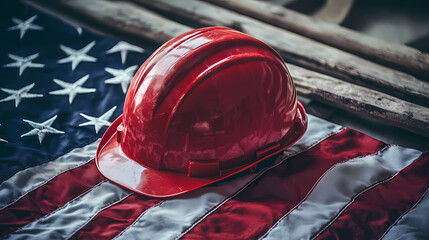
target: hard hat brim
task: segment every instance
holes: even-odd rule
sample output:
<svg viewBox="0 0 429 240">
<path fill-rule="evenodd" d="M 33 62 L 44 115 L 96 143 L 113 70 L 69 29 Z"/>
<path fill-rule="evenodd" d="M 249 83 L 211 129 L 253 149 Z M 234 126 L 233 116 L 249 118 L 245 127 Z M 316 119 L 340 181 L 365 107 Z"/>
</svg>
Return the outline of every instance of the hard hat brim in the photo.
<svg viewBox="0 0 429 240">
<path fill-rule="evenodd" d="M 171 197 L 194 190 L 229 177 L 243 171 L 256 166 L 263 161 L 281 152 L 299 140 L 305 132 L 307 124 L 306 114 L 304 108 L 301 103 L 297 100 L 297 108 L 300 118 L 298 121 L 302 121 L 302 127 L 294 135 L 295 137 L 282 146 L 279 150 L 252 163 L 241 168 L 236 168 L 222 173 L 221 176 L 210 178 L 196 178 L 190 177 L 186 174 L 152 169 L 141 165 L 129 158 L 122 152 L 120 144 L 117 140 L 117 128 L 122 122 L 122 115 L 117 118 L 108 129 L 103 136 L 97 150 L 95 161 L 98 169 L 106 178 L 130 190 L 142 195 L 159 198 Z"/>
</svg>

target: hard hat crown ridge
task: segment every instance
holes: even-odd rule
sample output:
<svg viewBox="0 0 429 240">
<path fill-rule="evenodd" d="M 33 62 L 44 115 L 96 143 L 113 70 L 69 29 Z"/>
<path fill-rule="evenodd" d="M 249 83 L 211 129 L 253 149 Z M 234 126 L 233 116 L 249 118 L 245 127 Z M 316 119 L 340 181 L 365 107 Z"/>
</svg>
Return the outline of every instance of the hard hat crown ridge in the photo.
<svg viewBox="0 0 429 240">
<path fill-rule="evenodd" d="M 194 30 L 174 38 L 161 47 L 143 64 L 135 75 L 125 100 L 123 115 L 116 120 L 104 135 L 97 152 L 97 165 L 102 174 L 117 183 L 141 194 L 157 197 L 167 197 L 184 193 L 222 179 L 254 166 L 261 161 L 281 151 L 299 139 L 305 131 L 307 122 L 305 112 L 301 104 L 296 100 L 296 91 L 289 73 L 282 59 L 271 47 L 260 41 L 234 30 L 220 27 L 213 27 Z"/>
</svg>

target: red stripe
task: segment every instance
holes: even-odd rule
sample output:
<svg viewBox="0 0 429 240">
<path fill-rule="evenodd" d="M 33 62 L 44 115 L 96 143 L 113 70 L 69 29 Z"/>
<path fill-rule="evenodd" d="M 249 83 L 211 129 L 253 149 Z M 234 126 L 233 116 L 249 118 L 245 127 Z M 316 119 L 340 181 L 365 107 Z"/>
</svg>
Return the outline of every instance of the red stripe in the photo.
<svg viewBox="0 0 429 240">
<path fill-rule="evenodd" d="M 50 213 L 91 188 L 95 185 L 104 180 L 104 178 L 98 171 L 94 161 L 90 161 L 89 163 L 75 169 L 68 171 L 57 176 L 42 186 L 32 191 L 16 202 L 2 210 L 0 210 L 0 236 L 4 236 L 6 234 L 16 230 L 25 225 L 45 215 Z"/>
<path fill-rule="evenodd" d="M 72 236 L 70 239 L 111 239 L 116 236 L 135 221 L 143 212 L 162 201 L 161 200 L 143 196 L 142 195 L 134 194 L 129 197 L 97 214 L 95 218 Z"/>
<path fill-rule="evenodd" d="M 358 197 L 338 218 L 333 224 L 319 235 L 318 239 L 378 239 L 401 215 L 412 207 L 424 193 L 429 186 L 429 153 L 424 153 L 420 158 L 403 170 L 391 180 L 376 187 Z"/>
<path fill-rule="evenodd" d="M 269 171 L 242 192 L 215 211 L 185 235 L 183 239 L 256 239 L 266 232 L 281 217 L 289 211 L 301 201 L 320 177 L 334 164 L 354 158 L 374 153 L 385 147 L 385 144 L 353 130 L 348 129 L 327 139 L 311 149 L 296 156 Z"/>
</svg>

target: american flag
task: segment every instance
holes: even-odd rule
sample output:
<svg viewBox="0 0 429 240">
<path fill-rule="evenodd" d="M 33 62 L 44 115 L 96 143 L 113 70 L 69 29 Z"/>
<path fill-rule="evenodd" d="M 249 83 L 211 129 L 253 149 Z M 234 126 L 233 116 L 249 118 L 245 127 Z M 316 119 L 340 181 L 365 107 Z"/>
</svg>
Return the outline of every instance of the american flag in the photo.
<svg viewBox="0 0 429 240">
<path fill-rule="evenodd" d="M 351 129 L 345 128 L 310 115 L 308 129 L 304 137 L 278 157 L 272 165 L 266 166 L 253 173 L 247 172 L 183 195 L 162 200 L 135 194 L 107 180 L 97 171 L 94 161 L 95 152 L 100 138 L 108 125 L 121 114 L 127 88 L 139 65 L 149 56 L 150 52 L 128 43 L 92 34 L 78 26 L 71 26 L 37 12 L 14 1 L 3 1 L 0 5 L 0 59 L 0 238 L 9 239 L 287 239 L 374 239 L 429 239 L 429 153 L 384 143 Z"/>
</svg>

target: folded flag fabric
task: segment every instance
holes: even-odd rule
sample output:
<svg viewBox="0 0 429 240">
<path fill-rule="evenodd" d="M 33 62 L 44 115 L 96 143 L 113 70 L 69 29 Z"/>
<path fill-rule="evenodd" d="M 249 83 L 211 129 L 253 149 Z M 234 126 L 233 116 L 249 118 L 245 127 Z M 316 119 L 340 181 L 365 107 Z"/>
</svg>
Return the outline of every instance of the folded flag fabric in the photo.
<svg viewBox="0 0 429 240">
<path fill-rule="evenodd" d="M 267 165 L 253 173 L 247 172 L 183 195 L 162 200 L 138 195 L 107 180 L 98 172 L 94 162 L 95 152 L 100 138 L 108 125 L 121 114 L 127 88 L 138 67 L 151 54 L 139 46 L 93 34 L 77 26 L 71 26 L 13 1 L 2 1 L 0 13 L 0 59 L 0 239 L 287 239 L 429 239 L 429 156 L 427 152 L 387 144 L 358 132 L 309 115 L 308 129 L 303 138 Z"/>
</svg>

